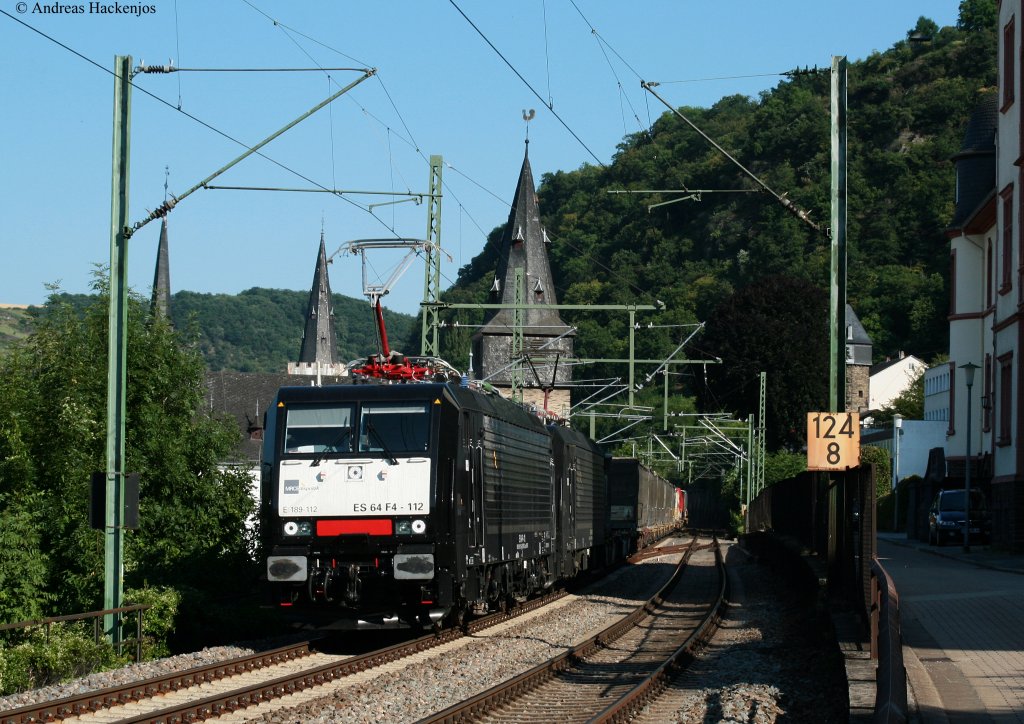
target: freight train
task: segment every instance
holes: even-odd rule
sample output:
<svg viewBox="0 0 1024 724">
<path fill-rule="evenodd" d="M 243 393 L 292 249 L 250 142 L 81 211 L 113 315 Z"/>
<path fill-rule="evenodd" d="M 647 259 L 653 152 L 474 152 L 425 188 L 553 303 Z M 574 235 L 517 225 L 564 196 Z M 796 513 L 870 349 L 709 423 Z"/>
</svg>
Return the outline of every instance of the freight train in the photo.
<svg viewBox="0 0 1024 724">
<path fill-rule="evenodd" d="M 677 489 L 630 459 L 611 460 L 585 435 L 476 386 L 449 381 L 402 384 L 351 384 L 281 388 L 267 413 L 261 485 L 261 509 L 268 582 L 276 604 L 290 608 L 302 620 L 323 628 L 435 627 L 460 624 L 467 616 L 511 606 L 566 579 L 613 562 L 680 524 Z"/>
</svg>

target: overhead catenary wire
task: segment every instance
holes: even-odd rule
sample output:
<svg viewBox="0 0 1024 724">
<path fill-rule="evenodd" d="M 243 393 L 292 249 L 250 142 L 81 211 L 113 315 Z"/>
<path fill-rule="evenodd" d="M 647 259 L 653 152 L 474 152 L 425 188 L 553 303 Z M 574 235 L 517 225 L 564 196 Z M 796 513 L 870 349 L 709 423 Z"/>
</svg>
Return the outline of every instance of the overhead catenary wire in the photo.
<svg viewBox="0 0 1024 724">
<path fill-rule="evenodd" d="M 399 120 L 406 135 L 397 132 L 387 123 L 378 117 L 352 96 L 345 96 L 365 115 L 387 131 L 389 142 L 392 137 L 396 137 L 412 149 L 427 165 L 430 161 L 420 147 L 386 85 L 381 74 L 377 73 L 375 77 Z M 317 67 L 311 70 L 326 70 L 319 65 L 317 61 L 291 34 L 298 35 L 344 58 L 356 60 L 349 55 L 313 37 L 303 33 L 279 21 L 261 10 L 248 0 L 242 0 L 251 8 L 283 31 L 290 41 Z M 464 213 L 478 230 L 486 245 L 488 235 L 474 216 L 465 206 L 448 183 L 442 179 L 442 187 L 460 207 L 460 213 Z M 446 162 L 446 165 L 507 206 L 511 204 L 487 189 L 460 170 L 456 169 Z M 441 275 L 450 285 L 454 281 L 446 275 Z M 379 217 L 373 216 L 379 221 Z"/>
<path fill-rule="evenodd" d="M 179 21 L 177 0 L 174 1 L 175 24 L 175 32 L 176 56 L 180 62 L 181 57 L 180 48 L 180 38 Z M 178 101 L 177 108 L 180 110 L 182 106 L 182 88 L 181 77 L 177 76 L 178 86 Z"/>
<path fill-rule="evenodd" d="M 547 104 L 549 109 L 553 109 L 553 100 L 551 92 L 550 54 L 549 52 L 548 29 L 546 7 L 546 0 L 542 0 L 542 8 L 544 35 L 545 59 L 548 95 L 548 100 Z"/>
<path fill-rule="evenodd" d="M 249 145 L 187 111 L 177 107 L 169 101 L 130 80 L 129 84 L 136 90 L 186 117 L 207 129 L 261 157 L 285 171 L 309 183 L 322 189 L 326 187 L 298 171 L 258 150 L 253 150 Z M 115 72 L 64 43 L 5 11 L 0 8 L 0 14 L 7 17 L 109 75 L 116 76 Z M 149 221 L 166 215 L 176 204 L 177 200 L 173 199 L 152 211 L 145 222 L 140 222 L 133 232 Z M 365 211 L 367 210 L 350 199 L 340 197 L 348 203 Z"/>
<path fill-rule="evenodd" d="M 395 136 L 418 154 L 424 163 L 429 164 L 429 160 L 419 145 L 388 89 L 381 74 L 377 73 L 375 77 L 405 131 L 406 136 L 395 132 L 391 125 L 385 122 L 360 103 L 352 96 L 346 96 L 362 113 L 387 131 L 388 146 L 390 159 L 390 139 Z M 328 70 L 319 66 L 316 60 L 291 34 L 300 36 L 342 57 L 354 60 L 351 56 L 313 37 L 296 30 L 265 13 L 248 0 L 243 0 L 248 6 L 281 29 L 293 44 L 311 61 L 318 67 L 312 70 Z M 442 179 L 442 187 L 460 207 L 460 217 L 463 212 L 478 230 L 486 246 L 488 234 L 472 214 L 468 210 L 448 183 Z M 446 165 L 506 205 L 510 204 L 485 188 L 463 172 L 446 163 Z M 442 272 L 442 278 L 451 285 L 455 281 Z M 382 223 L 381 219 L 371 212 L 375 219 Z M 389 228 L 392 233 L 396 233 L 393 228 Z"/>
<path fill-rule="evenodd" d="M 245 4 L 271 22 L 276 27 L 282 30 L 289 39 L 305 52 L 289 33 L 293 33 L 323 47 L 364 67 L 370 65 L 359 60 L 337 49 L 332 47 L 317 39 L 305 34 L 269 15 L 255 5 L 249 0 L 242 0 Z"/>
<path fill-rule="evenodd" d="M 639 79 L 643 77 L 609 44 L 603 38 L 597 30 L 584 15 L 574 0 L 569 0 L 580 16 L 590 29 L 592 33 L 599 39 L 601 43 L 605 44 L 618 59 Z"/>
<path fill-rule="evenodd" d="M 653 89 L 658 83 L 641 80 L 641 87 L 660 101 L 675 115 L 682 120 L 721 153 L 750 178 L 764 191 L 776 199 L 784 208 L 817 232 L 821 232 L 819 225 L 810 220 L 808 212 L 798 207 L 783 194 L 779 194 L 772 189 L 759 177 L 744 166 L 719 144 L 681 112 L 670 104 Z"/>
<path fill-rule="evenodd" d="M 571 3 L 590 30 L 615 80 L 619 98 L 620 112 L 623 117 L 623 134 L 627 133 L 625 113 L 621 103 L 624 97 L 641 133 L 645 129 L 623 85 L 606 49 L 611 50 L 630 71 L 640 77 L 636 72 L 603 38 L 597 30 L 589 21 L 576 4 L 576 2 Z"/>
<path fill-rule="evenodd" d="M 336 155 L 334 133 L 334 126 L 333 103 L 328 106 L 329 116 L 329 132 L 331 151 L 331 162 L 332 186 L 337 188 L 336 165 Z M 332 79 L 329 73 L 327 77 L 328 85 L 328 93 L 330 93 Z"/>
<path fill-rule="evenodd" d="M 126 232 L 127 238 L 151 221 L 166 215 L 178 202 L 204 186 L 210 181 L 231 168 L 252 154 L 259 154 L 259 149 L 265 146 L 299 123 L 315 113 L 374 74 L 376 69 L 365 69 L 362 77 L 351 83 L 312 108 L 254 146 L 243 145 L 247 150 L 225 165 L 170 201 L 164 203 L 142 220 L 132 225 Z M 321 187 L 323 186 L 307 178 L 309 182 Z"/>
<path fill-rule="evenodd" d="M 663 80 L 657 82 L 661 85 L 677 84 L 728 80 L 732 80 L 791 75 L 793 71 L 782 72 L 751 74 L 727 76 L 718 76 L 688 79 L 671 80 L 667 81 Z"/>
<path fill-rule="evenodd" d="M 289 72 L 308 72 L 345 71 L 357 72 L 365 69 L 356 67 L 308 67 L 304 68 L 290 67 L 219 68 L 215 67 L 201 68 L 178 67 L 170 63 L 164 66 L 156 65 L 145 65 L 140 63 L 135 69 L 136 73 L 157 74 L 163 74 L 193 72 L 224 73 L 266 73 Z"/>
<path fill-rule="evenodd" d="M 465 13 L 454 0 L 449 0 L 450 4 L 455 8 L 470 25 L 533 94 L 541 103 L 546 105 L 543 98 L 516 68 Z M 552 108 L 547 109 L 553 115 L 591 157 L 602 167 L 606 166 L 559 114 Z"/>
<path fill-rule="evenodd" d="M 408 139 L 400 134 L 395 134 L 400 139 L 407 143 L 427 162 L 426 156 L 417 144 L 402 115 L 383 82 L 383 78 L 378 73 L 376 77 L 408 135 Z M 543 104 L 544 100 L 469 18 L 453 0 L 452 4 L 466 20 L 499 56 L 527 86 Z M 281 23 L 257 8 L 248 0 L 242 0 L 248 5 L 272 22 L 275 26 L 279 26 L 304 37 L 344 57 L 351 57 L 332 47 Z M 508 206 L 512 205 L 465 174 L 466 173 L 446 162 L 446 166 L 462 176 L 492 196 Z M 605 166 L 559 115 L 549 108 L 555 116 L 562 124 L 580 143 L 600 165 Z M 589 258 L 600 267 L 610 273 L 614 273 L 611 269 L 588 253 L 566 241 L 568 247 Z M 470 212 L 466 210 L 466 214 L 482 235 L 486 248 L 488 235 Z M 454 200 L 465 210 L 465 207 L 451 189 L 449 184 L 443 180 L 442 187 L 451 194 Z M 288 36 L 315 65 L 316 60 L 293 38 Z M 360 106 L 364 113 L 373 118 L 384 127 L 391 130 L 388 125 Z M 612 52 L 635 73 L 637 72 L 612 48 Z M 454 283 L 453 279 L 446 274 L 442 273 L 442 277 L 450 284 Z M 642 294 L 647 293 L 631 284 L 634 290 Z M 553 241 L 557 240 L 554 236 L 549 234 L 549 238 Z M 351 102 L 359 104 L 356 100 L 350 97 Z"/>
</svg>

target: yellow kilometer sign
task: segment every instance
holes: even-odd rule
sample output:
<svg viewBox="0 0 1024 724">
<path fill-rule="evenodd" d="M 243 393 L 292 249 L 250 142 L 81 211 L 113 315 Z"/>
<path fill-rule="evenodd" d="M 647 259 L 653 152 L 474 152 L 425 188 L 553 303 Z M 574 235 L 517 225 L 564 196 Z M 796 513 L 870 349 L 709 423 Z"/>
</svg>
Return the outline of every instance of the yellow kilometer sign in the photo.
<svg viewBox="0 0 1024 724">
<path fill-rule="evenodd" d="M 824 471 L 841 470 L 858 466 L 860 462 L 860 434 L 859 413 L 853 412 L 832 413 L 828 412 L 810 412 L 807 417 L 807 469 Z"/>
</svg>

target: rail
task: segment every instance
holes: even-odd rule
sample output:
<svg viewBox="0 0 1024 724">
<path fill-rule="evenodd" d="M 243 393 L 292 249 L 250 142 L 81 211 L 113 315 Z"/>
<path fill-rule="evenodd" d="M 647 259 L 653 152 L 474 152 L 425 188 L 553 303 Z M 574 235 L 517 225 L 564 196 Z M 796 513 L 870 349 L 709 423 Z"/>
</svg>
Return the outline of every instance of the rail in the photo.
<svg viewBox="0 0 1024 724">
<path fill-rule="evenodd" d="M 729 588 L 728 576 L 725 571 L 725 562 L 716 537 L 713 543 L 716 566 L 720 573 L 719 589 L 715 603 L 709 615 L 701 624 L 669 658 L 628 693 L 592 718 L 589 722 L 596 724 L 627 722 L 649 701 L 658 697 L 671 683 L 673 678 L 679 674 L 695 656 L 695 652 L 715 633 L 726 607 Z"/>
<path fill-rule="evenodd" d="M 907 721 L 907 691 L 906 672 L 903 659 L 900 625 L 899 597 L 892 580 L 877 558 L 872 558 L 870 570 L 870 590 L 871 658 L 877 659 L 875 711 L 873 721 L 877 724 L 902 724 Z"/>
<path fill-rule="evenodd" d="M 516 699 L 534 691 L 593 655 L 599 650 L 608 648 L 641 620 L 650 617 L 680 580 L 693 552 L 705 548 L 714 548 L 717 567 L 723 564 L 716 540 L 710 546 L 699 545 L 696 536 L 687 546 L 659 548 L 662 553 L 677 552 L 682 548 L 684 554 L 669 581 L 653 596 L 626 616 L 597 634 L 523 673 L 479 694 L 420 720 L 420 724 L 453 724 L 486 719 L 487 714 L 499 707 L 513 703 Z M 651 682 L 646 677 L 640 684 L 640 693 L 631 695 L 625 715 L 615 708 L 610 708 L 588 722 L 626 721 L 636 700 L 642 702 L 651 694 Z M 719 613 L 723 598 L 720 591 L 717 601 L 700 627 L 701 633 L 709 630 L 708 620 Z M 691 635 L 684 646 L 688 654 L 696 644 L 699 636 Z M 597 674 L 591 670 L 586 676 L 592 681 Z M 725 572 L 719 569 L 724 581 Z M 681 648 L 675 655 L 680 656 Z"/>
</svg>

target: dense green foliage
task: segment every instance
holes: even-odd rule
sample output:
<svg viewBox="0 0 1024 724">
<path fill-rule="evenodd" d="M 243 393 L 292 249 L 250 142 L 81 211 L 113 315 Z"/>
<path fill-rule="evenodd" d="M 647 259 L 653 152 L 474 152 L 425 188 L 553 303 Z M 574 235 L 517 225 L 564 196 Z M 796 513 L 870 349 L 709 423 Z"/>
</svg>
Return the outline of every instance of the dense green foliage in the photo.
<svg viewBox="0 0 1024 724">
<path fill-rule="evenodd" d="M 50 685 L 86 675 L 100 669 L 127 664 L 130 660 L 125 656 L 118 656 L 112 644 L 105 639 L 94 641 L 91 625 L 83 622 L 53 624 L 48 632 L 42 627 L 34 627 L 22 633 L 17 641 L 6 643 L 0 650 L 0 695 L 6 695 Z"/>
<path fill-rule="evenodd" d="M 886 449 L 865 444 L 861 449 L 861 465 L 873 464 L 875 467 L 876 499 L 880 499 L 891 491 L 891 484 L 892 476 L 890 454 Z"/>
<path fill-rule="evenodd" d="M 781 450 L 774 453 L 767 454 L 765 458 L 764 481 L 766 487 L 774 484 L 780 481 L 794 477 L 803 472 L 807 469 L 807 458 L 805 453 L 797 453 Z"/>
<path fill-rule="evenodd" d="M 666 303 L 665 312 L 643 316 L 637 336 L 638 356 L 665 358 L 682 337 L 677 331 L 644 327 L 709 321 L 707 332 L 689 344 L 685 353 L 694 358 L 722 357 L 722 371 L 708 369 L 708 390 L 697 375 L 680 378 L 675 394 L 699 394 L 705 411 L 724 409 L 743 416 L 756 409 L 754 373 L 768 370 L 769 446 L 795 444 L 803 435 L 798 416 L 827 403 L 827 357 L 818 347 L 827 337 L 827 308 L 810 289 L 829 290 L 830 244 L 825 232 L 830 215 L 830 80 L 827 72 L 795 75 L 757 98 L 730 95 L 708 108 L 682 107 L 684 114 L 776 193 L 783 194 L 822 228 L 817 232 L 766 193 L 751 193 L 757 186 L 675 114 L 664 113 L 649 130 L 626 137 L 610 165 L 545 174 L 539 190 L 542 219 L 552 243 L 549 255 L 561 303 Z M 948 246 L 944 233 L 955 206 L 955 176 L 951 157 L 960 149 L 967 120 L 981 93 L 996 83 L 995 0 L 965 0 L 958 27 L 940 28 L 924 17 L 911 29 L 931 38 L 927 43 L 905 41 L 849 64 L 848 103 L 849 244 L 848 299 L 872 339 L 876 362 L 903 350 L 928 360 L 947 349 Z M 628 320 L 626 314 L 565 312 L 562 317 L 578 325 L 577 352 L 583 356 L 624 357 Z M 445 296 L 455 301 L 484 300 L 496 260 L 497 229 L 483 252 L 461 270 L 455 290 Z M 755 312 L 756 291 L 781 284 L 807 290 L 787 300 L 778 295 Z M 741 190 L 745 192 L 679 194 L 609 194 L 626 189 Z M 778 335 L 779 325 L 752 334 L 775 313 L 801 326 Z M 596 368 L 590 377 L 622 376 L 622 368 Z M 744 313 L 759 314 L 758 323 L 743 319 Z M 478 322 L 471 314 L 459 313 L 464 322 Z M 784 400 L 795 390 L 800 399 Z M 649 208 L 674 198 L 678 202 Z"/>
<path fill-rule="evenodd" d="M 107 296 L 100 284 L 96 295 L 80 309 L 55 297 L 37 321 L 35 333 L 0 359 L 0 530 L 5 543 L 0 550 L 0 620 L 11 621 L 103 608 L 104 545 L 102 532 L 90 528 L 88 519 L 90 474 L 105 469 L 106 421 Z M 148 318 L 148 303 L 134 297 L 130 301 L 127 332 L 128 354 L 126 469 L 141 472 L 139 528 L 125 535 L 125 587 L 162 586 L 231 592 L 249 584 L 255 570 L 249 554 L 253 534 L 244 525 L 253 508 L 247 472 L 218 467 L 240 436 L 235 421 L 211 418 L 203 412 L 204 368 L 202 356 L 165 322 Z"/>
<path fill-rule="evenodd" d="M 761 372 L 766 372 L 766 441 L 769 449 L 799 446 L 806 438 L 806 412 L 827 407 L 828 338 L 825 322 L 828 318 L 828 300 L 825 292 L 809 282 L 794 277 L 768 276 L 753 282 L 729 297 L 712 312 L 700 344 L 723 360 L 708 369 L 708 384 L 698 390 L 704 410 L 737 410 L 742 417 L 757 412 Z"/>
</svg>

